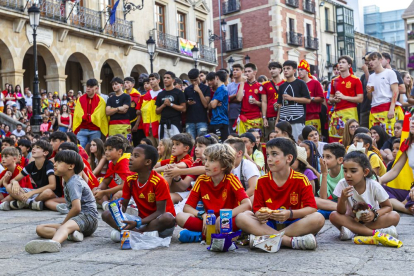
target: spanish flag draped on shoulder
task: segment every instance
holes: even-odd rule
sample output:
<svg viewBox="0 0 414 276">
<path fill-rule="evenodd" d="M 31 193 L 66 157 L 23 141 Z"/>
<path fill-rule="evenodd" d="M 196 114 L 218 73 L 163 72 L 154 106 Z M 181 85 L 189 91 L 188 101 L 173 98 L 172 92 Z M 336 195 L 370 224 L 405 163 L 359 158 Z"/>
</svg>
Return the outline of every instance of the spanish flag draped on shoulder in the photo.
<svg viewBox="0 0 414 276">
<path fill-rule="evenodd" d="M 388 183 L 387 182 L 387 186 L 396 189 L 406 190 L 410 190 L 413 182 L 414 181 L 413 172 L 408 163 L 408 158 L 402 169 L 396 178 Z M 406 112 L 404 119 L 402 131 L 401 136 L 400 149 L 398 152 L 393 165 L 394 166 L 402 155 L 402 153 L 407 151 L 409 147 L 408 140 L 410 129 L 410 120 L 411 114 Z"/>
<path fill-rule="evenodd" d="M 106 136 L 108 135 L 108 118 L 106 114 L 106 104 L 103 98 L 96 94 L 90 99 L 87 94 L 85 94 L 79 98 L 75 107 L 73 122 L 73 130 L 76 135 L 79 132 L 81 124 L 87 122 L 92 123 L 99 128 L 102 133 Z"/>
</svg>

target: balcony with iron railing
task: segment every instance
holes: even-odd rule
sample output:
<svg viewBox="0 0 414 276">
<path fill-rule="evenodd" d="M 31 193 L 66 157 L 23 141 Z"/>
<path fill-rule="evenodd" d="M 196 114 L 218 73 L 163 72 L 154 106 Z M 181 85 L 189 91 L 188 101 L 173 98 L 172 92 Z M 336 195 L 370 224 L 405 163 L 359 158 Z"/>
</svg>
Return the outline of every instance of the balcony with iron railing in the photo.
<svg viewBox="0 0 414 276">
<path fill-rule="evenodd" d="M 241 9 L 240 0 L 228 0 L 222 4 L 222 12 L 224 15 L 239 11 Z"/>
<path fill-rule="evenodd" d="M 223 41 L 223 52 L 228 52 L 232 51 L 241 50 L 243 47 L 243 39 L 241 38 L 236 38 L 232 39 L 228 39 Z"/>
<path fill-rule="evenodd" d="M 297 33 L 293 32 L 287 32 L 287 44 L 297 46 L 301 46 L 303 44 L 302 39 L 302 34 Z"/>
<path fill-rule="evenodd" d="M 128 21 L 118 17 L 112 25 L 108 21 L 110 12 L 102 12 L 86 8 L 81 6 L 75 2 L 67 1 L 45 0 L 38 0 L 37 5 L 40 11 L 41 20 L 49 21 L 49 25 L 52 22 L 64 23 L 69 27 L 76 27 L 78 28 L 97 32 L 89 34 L 92 36 L 103 34 L 113 37 L 117 39 L 122 39 L 132 41 L 133 37 L 132 21 Z M 14 10 L 27 16 L 27 10 L 32 4 L 30 1 L 26 6 L 26 0 L 0 0 L 0 9 Z M 101 20 L 103 16 L 105 20 Z"/>
<path fill-rule="evenodd" d="M 317 50 L 319 45 L 318 40 L 318 38 L 314 38 L 309 36 L 306 36 L 305 41 L 305 48 L 313 50 Z"/>
<path fill-rule="evenodd" d="M 288 6 L 296 8 L 300 7 L 299 6 L 299 0 L 285 0 L 285 4 Z"/>
<path fill-rule="evenodd" d="M 157 48 L 173 53 L 181 55 L 184 55 L 180 52 L 179 45 L 179 36 L 176 36 L 159 32 L 157 34 Z M 200 60 L 207 61 L 205 62 L 215 63 L 216 61 L 216 53 L 215 48 L 211 48 L 207 46 L 202 45 L 198 45 L 200 56 Z"/>
<path fill-rule="evenodd" d="M 335 33 L 335 22 L 330 20 L 325 20 L 325 32 Z"/>
<path fill-rule="evenodd" d="M 303 10 L 306 12 L 314 14 L 315 12 L 315 3 L 311 0 L 304 0 L 303 3 Z"/>
</svg>

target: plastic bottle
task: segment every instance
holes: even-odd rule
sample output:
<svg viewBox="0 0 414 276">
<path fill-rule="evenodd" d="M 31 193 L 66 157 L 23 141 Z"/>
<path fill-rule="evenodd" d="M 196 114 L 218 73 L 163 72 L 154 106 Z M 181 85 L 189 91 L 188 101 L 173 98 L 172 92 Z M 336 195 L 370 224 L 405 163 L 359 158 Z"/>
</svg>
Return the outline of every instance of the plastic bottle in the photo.
<svg viewBox="0 0 414 276">
<path fill-rule="evenodd" d="M 286 106 L 289 104 L 288 100 L 283 100 L 283 105 Z M 284 90 L 284 94 L 287 94 L 286 90 L 285 92 Z"/>
<path fill-rule="evenodd" d="M 214 213 L 214 210 L 208 210 L 206 222 L 207 227 L 206 240 L 207 245 L 210 245 L 211 243 L 211 234 L 213 234 L 217 231 L 215 231 L 216 217 Z"/>
</svg>

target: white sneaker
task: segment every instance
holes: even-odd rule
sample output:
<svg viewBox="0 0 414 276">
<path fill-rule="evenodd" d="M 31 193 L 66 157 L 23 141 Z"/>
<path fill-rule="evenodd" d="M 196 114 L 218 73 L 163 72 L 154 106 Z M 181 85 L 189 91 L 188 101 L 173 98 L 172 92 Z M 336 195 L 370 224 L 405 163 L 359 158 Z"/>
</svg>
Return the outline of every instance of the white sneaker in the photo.
<svg viewBox="0 0 414 276">
<path fill-rule="evenodd" d="M 303 236 L 297 237 L 293 237 L 291 244 L 293 249 L 310 250 L 315 250 L 317 246 L 317 244 L 315 236 L 312 234 L 308 234 Z"/>
<path fill-rule="evenodd" d="M 42 201 L 32 201 L 30 205 L 32 210 L 36 210 L 39 211 L 43 210 L 44 204 Z"/>
<path fill-rule="evenodd" d="M 398 239 L 398 235 L 397 230 L 395 226 L 391 226 L 389 227 L 375 230 L 378 232 L 385 233 L 383 234 L 388 234 L 392 236 L 397 239 Z"/>
<path fill-rule="evenodd" d="M 6 201 L 0 204 L 0 210 L 5 211 L 9 211 L 11 209 L 10 206 L 10 202 L 8 201 Z"/>
<path fill-rule="evenodd" d="M 340 232 L 340 240 L 342 241 L 351 240 L 354 236 L 355 234 L 350 230 L 347 228 L 343 226 L 342 225 Z"/>
<path fill-rule="evenodd" d="M 31 254 L 36 254 L 44 252 L 52 253 L 59 252 L 61 248 L 61 244 L 58 242 L 51 240 L 33 240 L 26 244 L 25 249 L 25 251 Z"/>
<path fill-rule="evenodd" d="M 121 236 L 119 235 L 121 235 L 120 231 L 114 229 L 114 230 L 111 231 L 111 240 L 114 242 L 119 243 L 121 240 Z"/>
<path fill-rule="evenodd" d="M 67 240 L 72 241 L 79 242 L 83 241 L 84 237 L 83 233 L 82 233 L 78 231 L 75 231 L 71 234 L 69 234 Z"/>
<path fill-rule="evenodd" d="M 102 210 L 105 211 L 109 210 L 109 202 L 108 201 L 104 201 L 102 204 Z"/>
<path fill-rule="evenodd" d="M 57 205 L 56 208 L 57 211 L 62 214 L 67 214 L 69 213 L 69 209 L 66 203 L 61 203 Z"/>
</svg>

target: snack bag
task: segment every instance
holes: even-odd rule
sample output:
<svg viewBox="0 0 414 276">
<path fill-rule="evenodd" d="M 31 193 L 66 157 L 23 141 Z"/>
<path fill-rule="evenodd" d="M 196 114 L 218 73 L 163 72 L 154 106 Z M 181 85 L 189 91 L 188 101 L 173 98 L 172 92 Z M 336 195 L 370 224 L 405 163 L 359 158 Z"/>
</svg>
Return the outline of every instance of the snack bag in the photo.
<svg viewBox="0 0 414 276">
<path fill-rule="evenodd" d="M 211 245 L 206 249 L 210 251 L 221 252 L 226 252 L 234 250 L 238 248 L 232 240 L 236 237 L 240 235 L 241 235 L 241 231 L 238 231 L 233 233 L 227 234 L 212 234 L 211 237 Z"/>
<path fill-rule="evenodd" d="M 280 232 L 280 233 L 273 235 L 256 236 L 252 235 L 250 237 L 250 248 L 257 248 L 270 253 L 274 253 L 278 251 L 280 248 L 284 232 Z"/>
<path fill-rule="evenodd" d="M 355 244 L 365 244 L 374 245 L 378 245 L 379 243 L 374 237 L 370 236 L 355 236 L 353 240 Z"/>
<path fill-rule="evenodd" d="M 385 234 L 380 232 L 376 232 L 374 236 L 373 235 L 374 239 L 381 243 L 382 245 L 387 246 L 400 248 L 403 244 L 401 241 L 388 234 Z"/>
<path fill-rule="evenodd" d="M 119 202 L 122 200 L 115 200 L 109 203 L 109 209 L 111 214 L 117 225 L 119 229 L 121 229 L 127 225 L 123 222 L 121 222 L 126 220 L 124 215 L 122 211 Z"/>
</svg>

